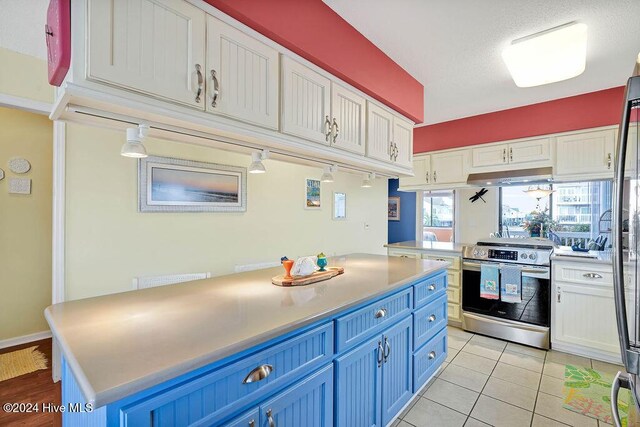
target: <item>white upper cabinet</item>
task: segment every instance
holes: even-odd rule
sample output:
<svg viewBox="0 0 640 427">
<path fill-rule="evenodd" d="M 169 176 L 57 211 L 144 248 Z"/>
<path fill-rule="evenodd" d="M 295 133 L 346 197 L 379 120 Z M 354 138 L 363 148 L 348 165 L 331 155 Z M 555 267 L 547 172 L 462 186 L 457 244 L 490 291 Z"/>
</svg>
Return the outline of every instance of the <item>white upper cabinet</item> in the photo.
<svg viewBox="0 0 640 427">
<path fill-rule="evenodd" d="M 597 131 L 585 132 L 568 135 L 558 136 L 556 144 L 556 167 L 554 174 L 561 176 L 566 175 L 578 175 L 599 173 L 613 176 L 615 149 L 615 128 Z"/>
<path fill-rule="evenodd" d="M 507 156 L 508 148 L 509 148 L 508 144 L 500 144 L 498 145 L 493 145 L 481 146 L 471 149 L 472 165 L 473 168 L 496 166 L 501 166 L 508 163 Z"/>
<path fill-rule="evenodd" d="M 431 178 L 431 157 L 428 155 L 421 155 L 421 156 L 413 158 L 413 167 L 414 177 L 401 177 L 399 180 L 399 188 L 412 186 L 429 185 Z"/>
<path fill-rule="evenodd" d="M 543 162 L 548 164 L 551 160 L 551 142 L 549 137 L 544 138 L 532 139 L 502 144 L 493 144 L 485 146 L 481 145 L 471 149 L 471 163 L 473 168 L 498 167 L 506 165 L 516 165 L 520 168 L 525 168 L 527 164 L 538 165 Z"/>
<path fill-rule="evenodd" d="M 212 16 L 207 16 L 207 62 L 206 75 L 207 83 L 206 110 L 272 129 L 278 129 L 279 83 L 279 52 Z"/>
<path fill-rule="evenodd" d="M 320 143 L 329 145 L 331 137 L 331 114 L 330 110 L 331 98 L 331 81 L 327 78 L 288 57 L 282 56 L 282 83 L 281 128 L 282 132 Z"/>
<path fill-rule="evenodd" d="M 331 143 L 334 147 L 363 155 L 365 154 L 365 126 L 366 100 L 362 97 L 336 83 L 332 83 L 331 88 L 331 111 L 332 115 L 331 124 Z"/>
<path fill-rule="evenodd" d="M 431 184 L 434 185 L 466 183 L 468 174 L 468 150 L 458 150 L 446 152 L 436 153 L 431 155 Z"/>
<path fill-rule="evenodd" d="M 103 81 L 133 91 L 204 109 L 205 99 L 205 12 L 182 0 L 88 0 L 88 45 L 87 78 Z"/>
<path fill-rule="evenodd" d="M 394 154 L 393 158 L 396 163 L 402 166 L 411 167 L 413 155 L 413 123 L 405 120 L 397 116 L 394 116 L 393 123 L 393 137 L 391 149 Z"/>
<path fill-rule="evenodd" d="M 367 102 L 367 146 L 366 152 L 368 157 L 388 162 L 392 160 L 391 153 L 391 148 L 393 129 L 393 122 L 394 118 L 391 113 L 371 102 Z"/>
</svg>

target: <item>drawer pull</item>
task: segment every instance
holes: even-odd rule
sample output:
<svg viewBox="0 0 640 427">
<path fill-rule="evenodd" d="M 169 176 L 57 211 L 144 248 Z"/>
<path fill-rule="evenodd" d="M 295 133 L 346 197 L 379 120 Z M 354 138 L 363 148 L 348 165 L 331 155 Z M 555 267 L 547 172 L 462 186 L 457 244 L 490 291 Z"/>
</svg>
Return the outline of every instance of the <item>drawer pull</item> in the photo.
<svg viewBox="0 0 640 427">
<path fill-rule="evenodd" d="M 428 318 L 429 322 L 434 322 L 436 319 L 436 315 L 434 314 L 430 315 Z"/>
<path fill-rule="evenodd" d="M 435 351 L 431 351 L 428 355 L 428 359 L 431 360 L 435 358 L 436 356 L 436 355 Z"/>
<path fill-rule="evenodd" d="M 442 258 L 435 258 L 436 262 L 437 261 L 447 262 L 448 261 Z"/>
<path fill-rule="evenodd" d="M 381 367 L 384 359 L 384 350 L 382 346 L 382 342 L 380 340 L 378 343 L 378 348 L 377 361 L 378 367 Z"/>
<path fill-rule="evenodd" d="M 384 308 L 380 308 L 382 309 L 377 310 L 374 316 L 377 320 L 377 318 L 382 318 L 386 316 L 387 314 L 387 310 Z"/>
<path fill-rule="evenodd" d="M 434 291 L 436 288 L 435 284 L 431 284 L 428 286 L 428 290 L 430 291 Z"/>
<path fill-rule="evenodd" d="M 268 420 L 268 426 L 271 427 L 276 427 L 275 421 L 274 420 L 272 416 L 272 410 L 270 409 L 268 409 L 266 413 Z"/>
<path fill-rule="evenodd" d="M 599 274 L 595 273 L 586 273 L 582 275 L 584 276 L 583 277 L 591 279 L 599 279 L 603 278 L 603 276 Z"/>
<path fill-rule="evenodd" d="M 249 423 L 249 427 L 255 427 L 255 420 L 252 419 Z"/>
<path fill-rule="evenodd" d="M 254 369 L 247 375 L 243 381 L 243 384 L 258 382 L 268 377 L 274 369 L 272 365 L 265 364 L 259 366 Z"/>
</svg>

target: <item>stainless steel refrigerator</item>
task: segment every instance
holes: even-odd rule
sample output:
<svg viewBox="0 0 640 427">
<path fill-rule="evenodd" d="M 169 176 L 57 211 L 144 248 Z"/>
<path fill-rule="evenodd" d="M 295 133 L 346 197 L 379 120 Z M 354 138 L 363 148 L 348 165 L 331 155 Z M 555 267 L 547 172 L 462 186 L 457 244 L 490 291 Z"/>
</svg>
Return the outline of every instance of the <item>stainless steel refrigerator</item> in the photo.
<svg viewBox="0 0 640 427">
<path fill-rule="evenodd" d="M 617 142 L 613 208 L 613 256 L 614 290 L 617 323 L 622 359 L 626 372 L 618 372 L 611 389 L 611 403 L 614 421 L 617 426 L 621 426 L 617 400 L 620 388 L 630 389 L 632 397 L 629 403 L 629 425 L 635 425 L 640 406 L 640 261 L 638 257 L 640 249 L 640 64 L 640 54 L 633 75 L 629 80 L 626 87 L 622 119 L 620 125 Z"/>
</svg>

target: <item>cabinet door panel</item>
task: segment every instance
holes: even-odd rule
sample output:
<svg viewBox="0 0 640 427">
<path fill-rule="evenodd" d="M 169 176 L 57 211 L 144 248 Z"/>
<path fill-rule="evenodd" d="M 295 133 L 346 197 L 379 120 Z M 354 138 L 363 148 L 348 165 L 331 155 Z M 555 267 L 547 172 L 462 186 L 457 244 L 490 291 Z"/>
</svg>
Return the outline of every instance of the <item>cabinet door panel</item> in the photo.
<svg viewBox="0 0 640 427">
<path fill-rule="evenodd" d="M 287 57 L 282 57 L 282 114 L 281 118 L 282 132 L 327 145 L 329 144 L 329 125 L 326 121 L 330 121 L 330 80 L 325 77 Z"/>
<path fill-rule="evenodd" d="M 431 172 L 430 167 L 431 159 L 430 161 L 430 156 L 413 157 L 413 167 L 414 177 L 401 177 L 399 180 L 399 187 L 403 187 L 429 184 Z"/>
<path fill-rule="evenodd" d="M 381 413 L 380 404 L 381 386 L 380 369 L 377 361 L 383 357 L 379 352 L 379 346 L 382 342 L 381 337 L 377 336 L 354 349 L 347 354 L 336 359 L 336 420 L 337 426 L 343 427 L 360 426 L 374 427 L 382 425 L 380 419 Z"/>
<path fill-rule="evenodd" d="M 501 145 L 496 145 L 474 148 L 471 149 L 471 166 L 474 168 L 493 166 L 499 166 L 506 165 L 508 162 L 507 153 L 508 155 L 508 148 L 507 144 L 499 144 Z"/>
<path fill-rule="evenodd" d="M 332 97 L 331 109 L 332 113 L 332 125 L 334 119 L 338 128 L 332 135 L 332 145 L 341 149 L 364 155 L 365 153 L 365 119 L 366 103 L 365 99 L 349 90 L 339 85 L 332 83 L 331 89 Z"/>
<path fill-rule="evenodd" d="M 560 175 L 586 174 L 593 173 L 609 173 L 613 178 L 615 144 L 614 140 L 615 136 L 615 129 L 609 130 L 597 131 L 557 137 L 556 164 L 555 174 Z"/>
<path fill-rule="evenodd" d="M 390 145 L 392 141 L 393 123 L 393 116 L 389 112 L 370 102 L 367 102 L 367 137 L 366 152 L 368 157 L 388 162 L 391 162 L 390 154 Z"/>
<path fill-rule="evenodd" d="M 277 51 L 234 28 L 211 16 L 207 16 L 207 97 L 206 107 L 208 111 L 227 115 L 237 119 L 273 129 L 278 129 L 279 56 Z M 214 70 L 218 86 L 218 94 L 214 95 L 215 85 L 212 74 Z M 215 106 L 212 104 L 215 96 Z"/>
<path fill-rule="evenodd" d="M 88 7 L 88 77 L 131 90 L 204 109 L 205 100 L 203 83 L 201 96 L 197 101 L 198 75 L 196 71 L 196 64 L 200 65 L 203 80 L 205 69 L 205 12 L 181 0 L 90 0 Z"/>
<path fill-rule="evenodd" d="M 387 425 L 400 410 L 412 397 L 413 375 L 412 355 L 413 351 L 413 337 L 412 318 L 408 317 L 393 327 L 387 330 L 384 334 L 386 345 L 385 353 L 388 355 L 382 369 L 382 425 Z"/>
<path fill-rule="evenodd" d="M 509 164 L 529 163 L 547 161 L 551 160 L 550 138 L 543 138 L 510 144 L 508 150 Z"/>
<path fill-rule="evenodd" d="M 393 124 L 393 140 L 398 152 L 397 157 L 394 157 L 396 163 L 401 166 L 410 167 L 412 163 L 413 153 L 413 124 L 410 122 L 398 117 L 394 117 Z"/>
<path fill-rule="evenodd" d="M 229 422 L 224 424 L 224 427 L 258 427 L 261 425 L 259 417 L 259 408 L 255 408 L 235 418 Z"/>
<path fill-rule="evenodd" d="M 432 184 L 436 185 L 441 184 L 466 183 L 468 174 L 467 165 L 468 150 L 461 150 L 459 151 L 455 151 L 431 154 L 432 174 Z"/>
</svg>

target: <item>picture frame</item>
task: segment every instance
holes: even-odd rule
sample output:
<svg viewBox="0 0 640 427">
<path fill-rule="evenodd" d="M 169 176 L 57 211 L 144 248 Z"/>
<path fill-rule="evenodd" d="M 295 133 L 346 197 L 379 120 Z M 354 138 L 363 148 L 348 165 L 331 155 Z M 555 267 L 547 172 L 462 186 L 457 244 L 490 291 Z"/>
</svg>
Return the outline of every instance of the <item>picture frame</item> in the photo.
<svg viewBox="0 0 640 427">
<path fill-rule="evenodd" d="M 138 160 L 138 212 L 246 212 L 246 168 L 233 166 L 166 157 L 151 156 Z"/>
<path fill-rule="evenodd" d="M 342 192 L 333 192 L 333 199 L 332 220 L 346 220 L 346 193 Z"/>
<path fill-rule="evenodd" d="M 321 182 L 319 179 L 309 178 L 305 178 L 305 209 L 314 210 L 321 210 Z"/>
<path fill-rule="evenodd" d="M 400 197 L 397 197 L 393 196 L 395 197 L 389 197 L 388 200 L 388 220 L 393 221 L 400 221 L 400 206 L 401 200 L 400 202 Z"/>
</svg>

